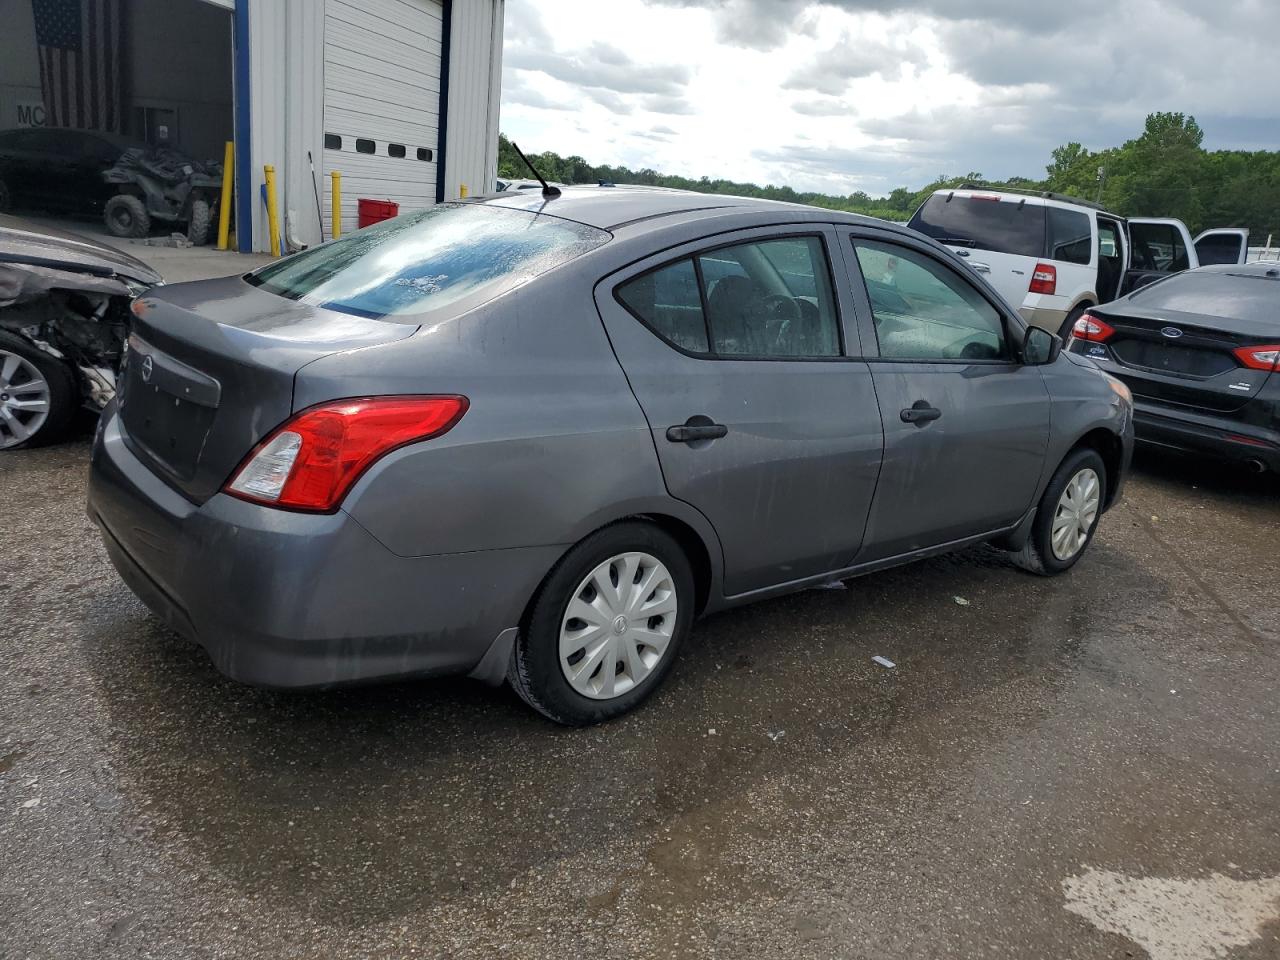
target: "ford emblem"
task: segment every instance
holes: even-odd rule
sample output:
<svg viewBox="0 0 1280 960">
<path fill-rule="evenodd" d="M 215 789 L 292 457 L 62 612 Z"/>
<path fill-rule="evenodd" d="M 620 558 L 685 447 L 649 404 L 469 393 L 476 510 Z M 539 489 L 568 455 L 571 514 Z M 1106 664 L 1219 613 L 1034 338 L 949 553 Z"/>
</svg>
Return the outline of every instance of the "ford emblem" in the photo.
<svg viewBox="0 0 1280 960">
<path fill-rule="evenodd" d="M 146 355 L 142 362 L 141 369 L 141 378 L 145 384 L 151 381 L 153 371 L 153 359 L 151 355 Z"/>
<path fill-rule="evenodd" d="M 1183 335 L 1183 331 L 1177 327 L 1167 326 L 1161 329 L 1161 334 L 1165 337 L 1172 339 L 1178 338 Z"/>
</svg>

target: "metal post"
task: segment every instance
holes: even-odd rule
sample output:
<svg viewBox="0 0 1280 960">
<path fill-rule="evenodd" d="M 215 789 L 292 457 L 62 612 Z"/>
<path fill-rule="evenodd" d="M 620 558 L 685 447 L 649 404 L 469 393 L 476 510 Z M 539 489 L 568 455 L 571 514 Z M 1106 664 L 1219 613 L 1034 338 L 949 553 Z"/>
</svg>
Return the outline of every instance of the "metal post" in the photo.
<svg viewBox="0 0 1280 960">
<path fill-rule="evenodd" d="M 272 257 L 281 257 L 281 248 L 277 207 L 275 176 L 275 170 L 273 165 L 264 165 L 268 225 L 270 236 L 270 242 Z"/>
<path fill-rule="evenodd" d="M 341 197 L 341 175 L 340 171 L 335 170 L 330 172 L 331 182 L 331 237 L 335 239 L 341 236 L 342 228 Z"/>
<path fill-rule="evenodd" d="M 233 141 L 227 141 L 225 145 L 218 229 L 217 250 L 227 250 L 229 245 L 229 235 L 234 176 L 235 172 L 235 149 Z"/>
</svg>

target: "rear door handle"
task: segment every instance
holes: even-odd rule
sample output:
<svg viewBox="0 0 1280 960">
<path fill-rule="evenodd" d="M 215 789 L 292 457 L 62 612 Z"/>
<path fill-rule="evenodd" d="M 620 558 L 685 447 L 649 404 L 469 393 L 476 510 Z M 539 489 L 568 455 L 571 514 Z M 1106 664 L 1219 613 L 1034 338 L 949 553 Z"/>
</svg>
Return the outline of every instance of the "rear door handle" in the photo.
<svg viewBox="0 0 1280 960">
<path fill-rule="evenodd" d="M 726 436 L 728 431 L 727 426 L 711 422 L 701 423 L 694 422 L 667 427 L 666 437 L 670 442 L 688 443 L 718 439 Z M 707 418 L 690 418 L 691 420 L 700 419 L 704 420 Z"/>
<path fill-rule="evenodd" d="M 942 411 L 930 405 L 927 401 L 918 400 L 909 408 L 900 410 L 900 417 L 903 422 L 921 425 L 938 419 L 942 416 Z"/>
<path fill-rule="evenodd" d="M 968 265 L 976 272 L 984 274 L 991 274 L 991 267 L 987 264 L 982 262 L 972 261 Z"/>
</svg>

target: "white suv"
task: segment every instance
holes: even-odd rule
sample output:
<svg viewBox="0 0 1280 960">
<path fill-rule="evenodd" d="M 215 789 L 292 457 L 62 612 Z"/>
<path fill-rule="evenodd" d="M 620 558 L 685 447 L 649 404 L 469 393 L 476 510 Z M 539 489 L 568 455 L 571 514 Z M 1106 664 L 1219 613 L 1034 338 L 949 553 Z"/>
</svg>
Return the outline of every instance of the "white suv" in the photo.
<svg viewBox="0 0 1280 960">
<path fill-rule="evenodd" d="M 1248 252 L 1248 229 L 1208 229 L 1193 240 L 1181 220 L 1162 218 L 1123 218 L 1089 202 L 1051 193 L 1027 193 L 974 189 L 936 190 L 914 214 L 908 225 L 951 248 L 1016 308 L 1028 322 L 1065 336 L 1086 308 L 1110 301 L 1160 276 L 1210 263 L 1244 263 Z"/>
</svg>

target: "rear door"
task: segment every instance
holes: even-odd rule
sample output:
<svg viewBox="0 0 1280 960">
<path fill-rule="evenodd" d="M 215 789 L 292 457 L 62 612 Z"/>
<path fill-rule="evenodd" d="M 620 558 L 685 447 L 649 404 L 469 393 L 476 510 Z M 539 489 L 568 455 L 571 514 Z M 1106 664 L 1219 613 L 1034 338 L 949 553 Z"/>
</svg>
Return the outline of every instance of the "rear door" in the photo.
<svg viewBox="0 0 1280 960">
<path fill-rule="evenodd" d="M 1167 275 L 1198 267 L 1199 263 L 1189 232 L 1181 221 L 1173 218 L 1128 218 L 1127 225 L 1130 243 L 1129 268 L 1126 273 L 1121 292 L 1126 293 Z"/>
<path fill-rule="evenodd" d="M 959 270 L 927 247 L 899 236 L 852 230 L 844 238 L 852 255 L 851 279 L 862 325 L 862 339 L 882 411 L 885 433 L 885 456 L 860 560 L 875 561 L 995 531 L 1016 523 L 1031 506 L 1044 465 L 1050 425 L 1050 399 L 1039 368 L 1020 364 L 1016 354 L 1023 326 Z M 890 261 L 897 261 L 891 276 L 886 268 Z"/>
<path fill-rule="evenodd" d="M 1036 263 L 1045 255 L 1046 217 L 1044 202 L 1036 198 L 1008 197 L 972 191 L 949 191 L 933 194 L 913 215 L 909 226 L 949 247 L 961 257 L 971 269 L 980 275 L 1015 309 L 1021 307 L 1027 295 Z"/>
<path fill-rule="evenodd" d="M 851 299 L 832 282 L 833 230 L 807 225 L 738 232 L 685 245 L 640 262 L 598 284 L 595 299 L 612 345 L 646 417 L 669 493 L 699 509 L 713 524 L 723 547 L 725 593 L 732 596 L 848 566 L 859 548 L 880 464 L 883 436 L 872 380 L 855 344 L 847 351 L 840 318 L 851 314 Z"/>
<path fill-rule="evenodd" d="M 1245 228 L 1216 228 L 1203 231 L 1194 239 L 1194 247 L 1200 265 L 1228 264 L 1241 265 L 1247 262 L 1249 230 Z"/>
</svg>

